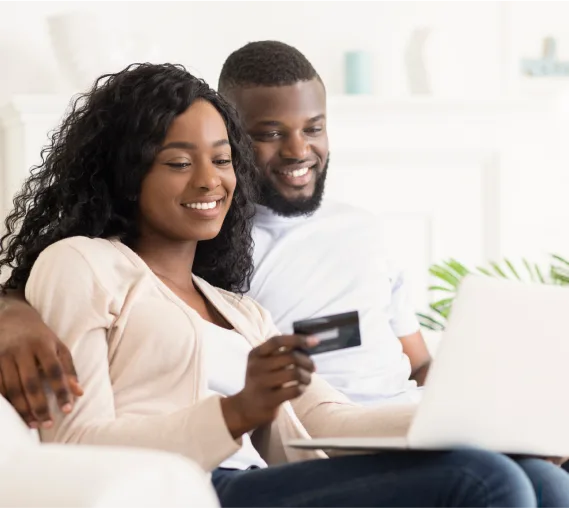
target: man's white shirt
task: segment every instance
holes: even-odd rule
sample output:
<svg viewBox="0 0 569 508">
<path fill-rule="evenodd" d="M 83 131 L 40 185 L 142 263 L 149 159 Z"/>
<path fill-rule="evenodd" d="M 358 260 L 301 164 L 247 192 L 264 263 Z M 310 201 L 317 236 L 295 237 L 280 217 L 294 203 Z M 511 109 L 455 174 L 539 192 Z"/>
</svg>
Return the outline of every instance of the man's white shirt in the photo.
<svg viewBox="0 0 569 508">
<path fill-rule="evenodd" d="M 419 328 L 407 284 L 401 270 L 385 257 L 377 219 L 366 211 L 340 203 L 324 200 L 323 204 L 313 215 L 289 218 L 278 216 L 266 207 L 258 206 L 253 231 L 255 269 L 249 294 L 271 312 L 274 320 L 281 333 L 292 333 L 292 322 L 299 320 L 357 310 L 359 314 L 362 346 L 313 356 L 318 374 L 353 400 L 360 403 L 373 404 L 396 400 L 416 400 L 416 382 L 409 380 L 411 369 L 409 359 L 403 352 L 399 337 L 415 333 Z"/>
</svg>

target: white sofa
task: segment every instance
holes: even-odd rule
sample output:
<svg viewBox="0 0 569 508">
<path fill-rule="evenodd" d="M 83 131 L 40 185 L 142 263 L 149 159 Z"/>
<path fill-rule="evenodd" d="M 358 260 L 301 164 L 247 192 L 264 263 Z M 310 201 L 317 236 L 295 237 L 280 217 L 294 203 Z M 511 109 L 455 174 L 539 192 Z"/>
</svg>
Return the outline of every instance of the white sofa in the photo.
<svg viewBox="0 0 569 508">
<path fill-rule="evenodd" d="M 219 504 L 206 474 L 192 462 L 180 456 L 159 452 L 129 448 L 120 448 L 40 444 L 36 436 L 30 431 L 7 401 L 0 396 L 0 507 L 140 507 L 195 507 L 218 508 Z"/>
</svg>

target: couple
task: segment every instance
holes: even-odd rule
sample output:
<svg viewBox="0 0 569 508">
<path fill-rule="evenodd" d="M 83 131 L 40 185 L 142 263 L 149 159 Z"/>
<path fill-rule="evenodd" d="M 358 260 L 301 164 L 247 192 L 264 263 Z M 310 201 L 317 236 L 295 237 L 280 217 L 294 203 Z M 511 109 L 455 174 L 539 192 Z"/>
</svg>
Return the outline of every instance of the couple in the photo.
<svg viewBox="0 0 569 508">
<path fill-rule="evenodd" d="M 84 392 L 72 409 L 66 401 L 63 412 L 52 411 L 53 421 L 40 429 L 44 441 L 132 445 L 183 453 L 212 472 L 212 480 L 223 506 L 491 506 L 535 506 L 537 494 L 542 506 L 569 505 L 569 480 L 562 470 L 539 458 L 514 460 L 490 452 L 467 450 L 442 453 L 392 453 L 313 460 L 324 454 L 288 449 L 285 441 L 296 437 L 336 435 L 392 435 L 404 433 L 412 416 L 413 406 L 389 405 L 365 408 L 354 404 L 313 374 L 315 364 L 297 349 L 313 344 L 313 338 L 279 334 L 265 309 L 240 292 L 247 289 L 253 262 L 251 224 L 256 196 L 254 154 L 231 104 L 177 65 L 138 65 L 102 79 L 73 109 L 55 136 L 45 161 L 28 181 L 7 224 L 13 236 L 3 244 L 0 266 L 14 268 L 4 288 L 25 291 L 26 298 L 72 353 Z M 28 368 L 29 354 L 0 358 L 3 384 Z M 36 379 L 23 377 L 25 388 L 40 408 L 44 395 Z M 243 86 L 242 95 L 256 89 L 260 93 L 292 86 L 286 82 Z M 12 385 L 3 388 L 24 414 L 30 412 L 28 398 L 16 397 Z M 60 369 L 40 364 L 48 378 L 59 378 Z M 307 84 L 323 86 L 317 79 L 291 84 L 296 90 Z M 264 155 L 256 140 L 257 165 Z M 50 347 L 40 340 L 38 350 Z M 303 178 L 297 173 L 282 178 Z M 60 387 L 55 395 L 66 397 Z M 82 390 L 72 381 L 75 393 Z"/>
<path fill-rule="evenodd" d="M 401 271 L 386 261 L 378 241 L 378 224 L 364 211 L 329 201 L 321 203 L 327 172 L 329 151 L 326 127 L 326 95 L 324 86 L 310 62 L 296 49 L 282 43 L 268 41 L 249 44 L 233 53 L 224 64 L 219 84 L 220 93 L 234 104 L 255 148 L 256 164 L 260 171 L 256 177 L 262 187 L 253 225 L 254 249 L 254 270 L 248 295 L 269 310 L 279 331 L 291 334 L 293 321 L 329 314 L 359 310 L 363 347 L 319 356 L 315 360 L 320 375 L 355 402 L 376 405 L 383 402 L 416 401 L 430 362 L 430 357 L 420 332 L 407 283 Z M 11 340 L 19 350 L 18 359 L 27 354 L 36 356 L 57 351 L 58 357 L 45 357 L 43 364 L 63 364 L 65 371 L 70 369 L 65 349 L 29 307 L 12 299 L 12 312 L 0 313 L 0 355 Z M 10 399 L 32 425 L 43 423 L 48 417 L 36 403 L 36 398 L 23 388 L 32 412 L 27 415 L 23 397 Z M 62 404 L 67 403 L 67 384 L 53 380 L 55 390 L 61 393 Z M 7 381 L 19 393 L 19 379 L 12 375 Z M 24 370 L 27 378 L 33 376 L 20 361 L 18 371 Z M 298 297 L 309 293 L 310 298 Z"/>
</svg>

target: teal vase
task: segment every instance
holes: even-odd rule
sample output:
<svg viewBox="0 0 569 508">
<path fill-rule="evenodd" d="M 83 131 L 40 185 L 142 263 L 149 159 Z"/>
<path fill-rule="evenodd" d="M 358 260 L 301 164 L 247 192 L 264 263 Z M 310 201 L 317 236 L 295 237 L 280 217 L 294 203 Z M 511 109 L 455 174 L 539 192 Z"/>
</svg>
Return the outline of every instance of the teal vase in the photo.
<svg viewBox="0 0 569 508">
<path fill-rule="evenodd" d="M 373 94 L 373 62 L 372 53 L 365 51 L 350 51 L 345 54 L 345 90 L 346 94 L 355 95 Z"/>
</svg>

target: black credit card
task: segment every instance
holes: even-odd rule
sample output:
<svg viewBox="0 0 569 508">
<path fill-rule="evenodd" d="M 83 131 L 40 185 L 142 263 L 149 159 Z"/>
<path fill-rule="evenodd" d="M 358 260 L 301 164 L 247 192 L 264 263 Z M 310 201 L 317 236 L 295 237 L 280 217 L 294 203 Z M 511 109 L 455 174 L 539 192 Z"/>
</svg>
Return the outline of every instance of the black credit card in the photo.
<svg viewBox="0 0 569 508">
<path fill-rule="evenodd" d="M 320 339 L 320 343 L 312 348 L 307 348 L 304 350 L 307 354 L 311 355 L 359 346 L 361 345 L 361 339 L 359 325 L 359 317 L 357 311 L 293 322 L 293 329 L 295 334 L 306 335 L 311 335 Z"/>
</svg>

